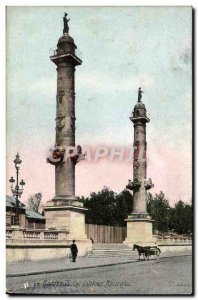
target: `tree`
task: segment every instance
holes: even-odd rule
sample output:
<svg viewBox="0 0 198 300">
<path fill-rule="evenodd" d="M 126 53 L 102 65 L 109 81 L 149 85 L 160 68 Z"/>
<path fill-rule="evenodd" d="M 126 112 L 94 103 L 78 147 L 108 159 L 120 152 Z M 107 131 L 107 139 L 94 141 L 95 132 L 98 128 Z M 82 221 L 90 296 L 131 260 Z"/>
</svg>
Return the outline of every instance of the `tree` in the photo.
<svg viewBox="0 0 198 300">
<path fill-rule="evenodd" d="M 121 193 L 117 194 L 105 186 L 102 190 L 96 193 L 91 193 L 90 197 L 78 197 L 78 201 L 83 202 L 84 206 L 89 209 L 85 214 L 85 222 L 88 224 L 109 225 L 114 226 L 126 226 L 125 220 L 130 213 L 131 215 L 133 204 L 133 197 L 128 190 L 123 190 Z M 147 199 L 147 210 L 151 217 L 154 221 L 153 225 L 153 229 L 158 231 L 162 233 L 166 233 L 170 230 L 175 232 L 179 234 L 187 233 L 188 234 L 192 232 L 192 205 L 186 204 L 180 200 L 174 207 L 170 207 L 169 202 L 162 191 L 158 194 L 153 195 L 148 192 Z"/>
<path fill-rule="evenodd" d="M 124 219 L 126 219 L 128 214 L 132 212 L 132 197 L 130 193 L 126 190 L 125 190 L 119 194 L 114 193 L 113 191 L 106 187 L 105 186 L 102 190 L 97 193 L 91 193 L 90 198 L 83 198 L 85 197 L 78 198 L 78 202 L 79 201 L 84 203 L 84 207 L 89 208 L 85 215 L 85 219 L 86 223 L 91 224 L 105 225 L 118 226 L 126 226 Z"/>
<path fill-rule="evenodd" d="M 170 208 L 168 200 L 165 197 L 164 193 L 162 191 L 158 194 L 155 194 L 154 198 L 150 193 L 148 193 L 147 202 L 147 208 L 148 212 L 154 221 L 153 228 L 155 230 L 157 230 L 161 232 L 167 232 L 169 229 L 169 210 Z"/>
<path fill-rule="evenodd" d="M 170 213 L 170 226 L 176 233 L 181 234 L 187 234 L 192 233 L 192 205 L 187 204 L 180 200 L 179 200 L 171 210 Z"/>
<path fill-rule="evenodd" d="M 122 226 L 126 226 L 126 222 L 125 219 L 127 219 L 128 215 L 131 214 L 133 205 L 133 197 L 131 193 L 126 189 L 124 190 L 116 196 L 117 205 L 116 206 L 116 213 L 117 225 Z"/>
<path fill-rule="evenodd" d="M 192 205 L 187 204 L 180 200 L 176 203 L 174 207 L 169 207 L 169 201 L 165 197 L 164 193 L 161 192 L 153 197 L 150 193 L 148 193 L 147 202 L 147 208 L 148 212 L 151 216 L 154 221 L 153 228 L 158 231 L 163 232 L 173 231 L 179 234 L 187 234 L 192 233 Z"/>
<path fill-rule="evenodd" d="M 108 189 L 109 188 L 104 188 L 103 190 L 98 192 L 99 193 L 91 193 L 89 200 L 85 203 L 85 207 L 89 208 L 86 214 L 86 219 L 87 223 L 89 223 L 101 225 L 114 225 L 114 216 L 113 218 L 114 211 L 114 207 L 115 197 L 114 192 Z"/>
<path fill-rule="evenodd" d="M 41 193 L 37 193 L 29 197 L 28 202 L 28 207 L 29 209 L 34 211 L 37 212 L 38 212 L 40 203 L 41 203 L 42 195 Z"/>
</svg>

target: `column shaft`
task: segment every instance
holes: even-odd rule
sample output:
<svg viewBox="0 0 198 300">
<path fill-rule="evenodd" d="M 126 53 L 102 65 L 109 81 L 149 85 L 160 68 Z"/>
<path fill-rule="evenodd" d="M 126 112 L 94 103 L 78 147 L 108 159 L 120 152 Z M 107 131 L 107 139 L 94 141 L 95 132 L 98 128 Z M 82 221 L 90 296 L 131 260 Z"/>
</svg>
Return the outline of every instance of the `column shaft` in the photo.
<svg viewBox="0 0 198 300">
<path fill-rule="evenodd" d="M 75 67 L 71 63 L 65 62 L 60 62 L 57 67 L 57 98 L 56 121 L 56 145 L 66 147 L 71 146 L 75 146 L 75 94 L 74 77 Z M 60 164 L 55 168 L 55 190 L 56 196 L 75 196 L 75 166 L 73 162 L 68 158 L 67 161 Z"/>
<path fill-rule="evenodd" d="M 146 178 L 146 167 L 147 169 L 146 160 L 146 124 L 139 122 L 138 122 L 134 124 L 134 148 L 135 150 L 133 170 L 133 180 L 136 178 L 140 180 L 141 184 L 141 185 L 138 190 L 134 190 L 133 195 L 133 212 L 140 212 L 147 213 L 146 202 L 147 193 L 144 184 L 144 182 Z"/>
</svg>

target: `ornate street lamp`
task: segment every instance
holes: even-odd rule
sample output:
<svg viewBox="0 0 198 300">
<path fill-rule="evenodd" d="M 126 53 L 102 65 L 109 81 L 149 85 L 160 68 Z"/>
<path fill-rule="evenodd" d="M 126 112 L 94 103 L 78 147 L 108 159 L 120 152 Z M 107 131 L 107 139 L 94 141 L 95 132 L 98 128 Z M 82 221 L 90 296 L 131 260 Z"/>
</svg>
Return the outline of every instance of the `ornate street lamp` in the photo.
<svg viewBox="0 0 198 300">
<path fill-rule="evenodd" d="M 16 186 L 14 187 L 15 180 L 12 176 L 9 181 L 10 183 L 11 190 L 16 200 L 16 208 L 14 220 L 14 225 L 20 226 L 19 217 L 19 199 L 21 196 L 23 192 L 23 188 L 25 184 L 25 183 L 22 178 L 21 182 L 20 180 L 20 187 L 18 182 L 19 180 L 19 173 L 20 165 L 22 162 L 18 153 L 17 154 L 15 160 L 13 161 L 15 165 L 16 171 Z"/>
</svg>

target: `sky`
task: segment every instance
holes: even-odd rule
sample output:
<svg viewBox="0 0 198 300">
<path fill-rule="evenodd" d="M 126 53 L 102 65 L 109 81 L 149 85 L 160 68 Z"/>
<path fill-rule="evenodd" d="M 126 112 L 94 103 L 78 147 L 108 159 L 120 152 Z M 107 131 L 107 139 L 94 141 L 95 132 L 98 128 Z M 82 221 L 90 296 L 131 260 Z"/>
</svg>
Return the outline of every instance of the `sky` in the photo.
<svg viewBox="0 0 198 300">
<path fill-rule="evenodd" d="M 154 194 L 162 190 L 172 205 L 180 199 L 190 203 L 192 195 L 192 117 L 191 12 L 191 7 L 23 7 L 7 7 L 7 14 L 7 183 L 7 194 L 11 194 L 8 179 L 16 174 L 13 161 L 18 151 L 22 160 L 20 176 L 27 183 L 21 200 L 25 202 L 31 194 L 42 192 L 44 202 L 51 199 L 54 195 L 55 170 L 53 166 L 46 163 L 47 150 L 55 143 L 56 76 L 56 66 L 48 59 L 55 49 L 58 39 L 62 34 L 63 24 L 62 17 L 66 11 L 70 19 L 70 34 L 74 39 L 78 49 L 78 53 L 83 62 L 81 66 L 76 67 L 76 144 L 87 145 L 93 148 L 99 145 L 127 147 L 133 144 L 133 126 L 129 119 L 130 114 L 137 101 L 137 91 L 140 85 L 144 92 L 142 100 L 146 106 L 148 116 L 151 121 L 147 125 L 147 175 L 152 179 L 155 186 L 150 192 Z M 132 164 L 125 160 L 121 162 L 117 160 L 111 162 L 106 158 L 96 162 L 80 161 L 76 167 L 76 195 L 88 196 L 91 192 L 98 191 L 107 186 L 117 192 L 121 192 L 132 177 Z"/>
</svg>

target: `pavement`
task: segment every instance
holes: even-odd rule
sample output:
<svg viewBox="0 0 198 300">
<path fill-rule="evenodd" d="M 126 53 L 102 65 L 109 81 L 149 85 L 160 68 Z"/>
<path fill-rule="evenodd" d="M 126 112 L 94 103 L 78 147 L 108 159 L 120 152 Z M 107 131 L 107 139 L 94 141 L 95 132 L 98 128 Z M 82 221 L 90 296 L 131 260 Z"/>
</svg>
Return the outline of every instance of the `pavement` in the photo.
<svg viewBox="0 0 198 300">
<path fill-rule="evenodd" d="M 158 261 L 154 259 L 147 261 L 132 261 L 128 263 L 118 264 L 107 266 L 94 267 L 85 269 L 71 270 L 56 272 L 6 278 L 6 293 L 12 295 L 85 295 L 144 295 L 193 295 L 194 289 L 192 267 L 192 255 L 178 256 L 161 257 Z M 80 260 L 76 263 L 80 263 Z"/>
<path fill-rule="evenodd" d="M 125 256 L 113 257 L 98 258 L 84 257 L 78 257 L 75 263 L 71 261 L 69 257 L 59 259 L 36 261 L 24 261 L 8 263 L 6 265 L 6 277 L 17 277 L 31 275 L 45 274 L 50 273 L 71 271 L 76 270 L 93 268 L 109 266 L 120 265 L 130 263 L 137 262 L 138 258 L 138 253 L 136 258 L 134 254 L 130 257 L 131 256 L 123 257 Z M 192 254 L 189 250 L 184 252 L 169 252 L 161 254 L 160 258 L 174 257 L 183 256 L 191 256 Z"/>
</svg>

